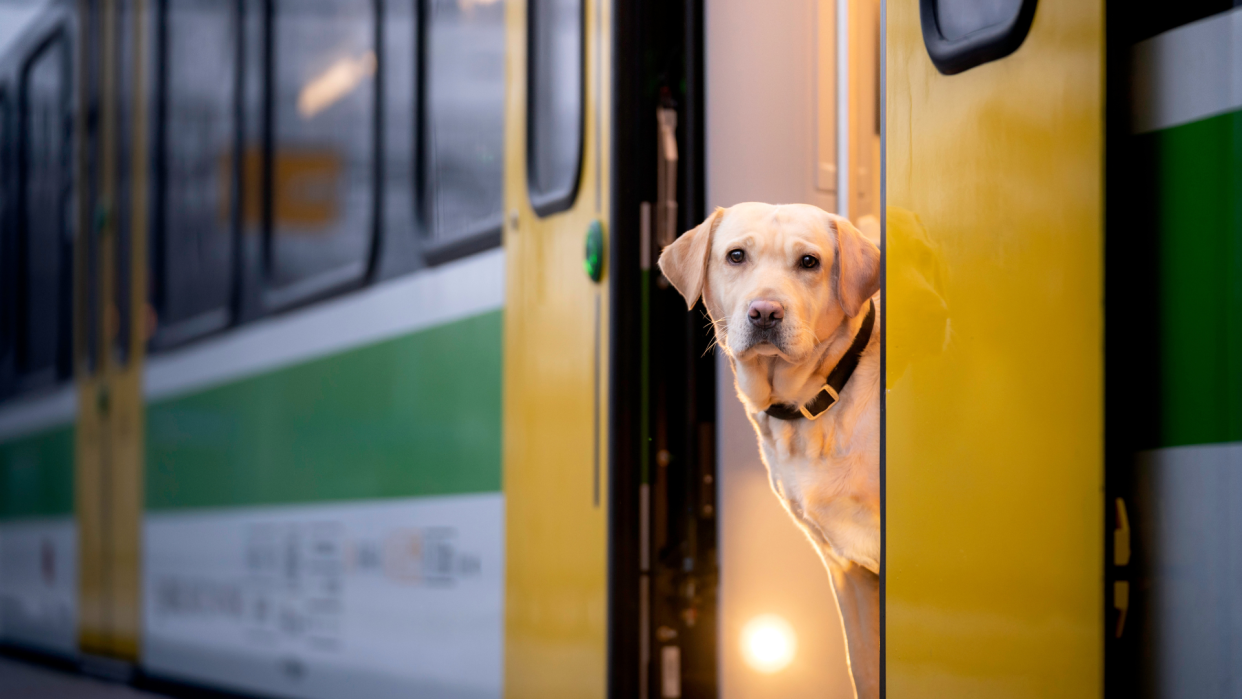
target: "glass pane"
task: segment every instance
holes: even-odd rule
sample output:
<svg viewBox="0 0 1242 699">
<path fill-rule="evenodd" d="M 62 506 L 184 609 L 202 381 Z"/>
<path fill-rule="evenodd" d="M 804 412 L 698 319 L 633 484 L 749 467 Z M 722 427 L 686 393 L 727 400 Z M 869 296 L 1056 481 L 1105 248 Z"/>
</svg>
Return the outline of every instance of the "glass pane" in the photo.
<svg viewBox="0 0 1242 699">
<path fill-rule="evenodd" d="M 429 0 L 427 38 L 426 181 L 429 228 L 434 241 L 446 241 L 501 228 L 503 207 L 504 45 L 504 6 L 503 1 Z"/>
<path fill-rule="evenodd" d="M 25 374 L 54 370 L 67 347 L 70 300 L 67 293 L 71 261 L 68 254 L 69 224 L 72 215 L 70 193 L 71 120 L 69 115 L 68 57 L 63 40 L 45 47 L 33 60 L 24 76 L 23 193 L 19 267 L 21 308 L 19 324 L 18 369 Z"/>
<path fill-rule="evenodd" d="M 372 234 L 373 206 L 373 117 L 377 61 L 374 48 L 373 0 L 281 0 L 275 3 L 273 41 L 273 160 L 270 164 L 271 187 L 272 245 L 269 273 L 278 303 L 360 278 L 364 271 Z"/>
<path fill-rule="evenodd" d="M 941 35 L 949 41 L 957 40 L 979 30 L 1009 22 L 1015 18 L 1021 8 L 1022 0 L 936 0 L 936 15 Z"/>
<path fill-rule="evenodd" d="M 161 189 L 159 240 L 154 254 L 156 301 L 162 343 L 220 327 L 227 322 L 231 288 L 233 244 L 229 198 L 232 167 L 235 66 L 235 24 L 232 9 L 234 4 L 212 0 L 168 0 L 164 6 L 163 67 L 164 118 L 161 147 L 163 172 Z"/>
<path fill-rule="evenodd" d="M 582 143 L 583 61 L 582 0 L 531 0 L 529 100 L 531 126 L 529 132 L 529 183 L 532 199 L 541 214 L 569 207 L 577 185 Z"/>
<path fill-rule="evenodd" d="M 120 0 L 117 4 L 118 19 L 117 26 L 119 40 L 116 70 L 118 120 L 116 130 L 116 191 L 114 208 L 116 212 L 115 237 L 116 241 L 114 294 L 105 324 L 111 336 L 112 348 L 111 361 L 119 366 L 125 366 L 129 358 L 132 248 L 131 244 L 132 168 L 132 108 L 134 96 L 133 76 L 134 68 L 133 0 Z"/>
</svg>

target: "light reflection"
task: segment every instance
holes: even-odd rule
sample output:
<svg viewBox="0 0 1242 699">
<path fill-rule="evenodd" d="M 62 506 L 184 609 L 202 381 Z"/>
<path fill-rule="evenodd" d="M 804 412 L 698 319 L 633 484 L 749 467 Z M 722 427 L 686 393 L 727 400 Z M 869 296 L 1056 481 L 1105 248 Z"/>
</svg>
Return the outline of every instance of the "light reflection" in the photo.
<svg viewBox="0 0 1242 699">
<path fill-rule="evenodd" d="M 325 71 L 311 80 L 304 86 L 299 94 L 297 106 L 298 113 L 305 119 L 309 119 L 336 102 L 353 90 L 361 81 L 373 75 L 376 69 L 376 58 L 374 52 L 369 51 L 357 58 L 343 57 L 334 63 Z"/>
<path fill-rule="evenodd" d="M 500 0 L 458 0 L 459 9 L 463 12 L 467 14 L 471 13 L 475 7 L 485 6 L 494 4 Z"/>
<path fill-rule="evenodd" d="M 783 618 L 774 614 L 763 614 L 752 619 L 744 626 L 741 634 L 743 655 L 747 665 L 758 672 L 769 674 L 777 672 L 788 666 L 795 656 L 797 644 L 796 635 L 791 625 Z"/>
</svg>

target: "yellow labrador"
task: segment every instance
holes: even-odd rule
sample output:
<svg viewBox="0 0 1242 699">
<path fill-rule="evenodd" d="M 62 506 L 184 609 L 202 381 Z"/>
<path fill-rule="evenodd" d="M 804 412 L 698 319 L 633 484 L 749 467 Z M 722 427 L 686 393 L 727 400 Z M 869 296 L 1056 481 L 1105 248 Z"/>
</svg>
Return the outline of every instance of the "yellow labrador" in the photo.
<svg viewBox="0 0 1242 699">
<path fill-rule="evenodd" d="M 757 433 L 773 489 L 815 545 L 828 570 L 844 626 L 852 675 L 857 697 L 879 697 L 879 597 L 880 523 L 879 481 L 880 323 L 880 250 L 846 220 L 809 205 L 746 203 L 719 210 L 664 250 L 658 264 L 691 309 L 702 295 L 720 344 L 734 369 L 737 392 Z"/>
</svg>

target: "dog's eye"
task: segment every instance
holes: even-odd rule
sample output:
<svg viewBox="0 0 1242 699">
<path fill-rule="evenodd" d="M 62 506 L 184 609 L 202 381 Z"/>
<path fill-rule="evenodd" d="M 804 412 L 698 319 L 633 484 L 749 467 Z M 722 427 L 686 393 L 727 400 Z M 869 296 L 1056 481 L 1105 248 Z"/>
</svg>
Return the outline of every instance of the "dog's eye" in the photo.
<svg viewBox="0 0 1242 699">
<path fill-rule="evenodd" d="M 801 259 L 800 263 L 803 268 L 808 269 L 816 269 L 819 265 L 819 259 L 811 255 L 804 255 Z"/>
<path fill-rule="evenodd" d="M 745 257 L 744 251 L 739 249 L 735 249 L 728 253 L 728 257 L 729 261 L 735 264 L 738 264 L 744 261 Z"/>
</svg>

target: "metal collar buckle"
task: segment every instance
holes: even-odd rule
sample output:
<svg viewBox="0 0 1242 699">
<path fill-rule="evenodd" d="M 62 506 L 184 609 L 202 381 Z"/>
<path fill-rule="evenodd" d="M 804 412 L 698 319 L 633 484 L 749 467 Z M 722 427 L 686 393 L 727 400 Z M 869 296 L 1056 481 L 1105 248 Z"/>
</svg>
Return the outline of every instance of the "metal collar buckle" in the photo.
<svg viewBox="0 0 1242 699">
<path fill-rule="evenodd" d="M 832 402 L 825 408 L 818 413 L 812 414 L 807 408 L 806 404 L 799 407 L 799 410 L 804 417 L 809 420 L 816 420 L 830 409 L 837 404 L 839 397 L 838 392 L 829 385 L 825 383 L 815 397 L 818 398 L 819 393 L 826 392 L 832 397 Z M 810 402 L 815 402 L 815 398 Z"/>
</svg>

